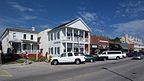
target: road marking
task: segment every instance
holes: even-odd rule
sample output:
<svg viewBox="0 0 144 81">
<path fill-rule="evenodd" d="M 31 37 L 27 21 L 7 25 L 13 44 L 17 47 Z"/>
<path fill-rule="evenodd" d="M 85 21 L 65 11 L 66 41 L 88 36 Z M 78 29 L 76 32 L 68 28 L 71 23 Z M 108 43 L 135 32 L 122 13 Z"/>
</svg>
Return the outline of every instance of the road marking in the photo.
<svg viewBox="0 0 144 81">
<path fill-rule="evenodd" d="M 63 66 L 61 66 L 57 69 L 55 70 L 61 70 L 65 67 Z"/>
<path fill-rule="evenodd" d="M 50 69 L 53 70 L 54 68 L 54 66 L 51 66 Z"/>
<path fill-rule="evenodd" d="M 0 75 L 1 76 L 7 76 L 12 77 L 12 73 L 11 75 L 8 71 L 7 73 L 7 70 L 1 70 L 7 74 L 8 75 Z"/>
</svg>

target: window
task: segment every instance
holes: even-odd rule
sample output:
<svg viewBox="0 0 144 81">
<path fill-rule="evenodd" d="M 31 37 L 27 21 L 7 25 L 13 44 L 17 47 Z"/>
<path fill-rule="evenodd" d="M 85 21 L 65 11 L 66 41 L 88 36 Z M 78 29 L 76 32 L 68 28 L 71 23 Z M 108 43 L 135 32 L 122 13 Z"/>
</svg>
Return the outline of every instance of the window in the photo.
<svg viewBox="0 0 144 81">
<path fill-rule="evenodd" d="M 121 52 L 108 52 L 108 54 L 121 54 Z"/>
<path fill-rule="evenodd" d="M 60 39 L 60 32 L 58 30 L 57 35 L 57 39 Z"/>
<path fill-rule="evenodd" d="M 57 53 L 60 54 L 60 47 L 57 47 Z"/>
<path fill-rule="evenodd" d="M 54 34 L 54 40 L 56 40 L 56 31 Z"/>
<path fill-rule="evenodd" d="M 56 53 L 56 46 L 55 48 L 55 55 Z"/>
<path fill-rule="evenodd" d="M 53 40 L 53 33 L 51 33 L 51 40 Z"/>
<path fill-rule="evenodd" d="M 23 37 L 23 39 L 26 39 L 26 34 L 24 34 Z"/>
<path fill-rule="evenodd" d="M 48 35 L 48 41 L 50 41 L 50 32 Z"/>
<path fill-rule="evenodd" d="M 53 48 L 51 48 L 51 54 L 53 54 Z"/>
<path fill-rule="evenodd" d="M 31 40 L 33 40 L 33 35 L 31 35 Z"/>
<path fill-rule="evenodd" d="M 16 37 L 16 33 L 13 33 L 13 39 L 17 38 Z"/>
<path fill-rule="evenodd" d="M 72 53 L 68 53 L 68 57 L 74 56 L 72 54 Z"/>
<path fill-rule="evenodd" d="M 60 56 L 62 57 L 66 57 L 66 53 L 65 53 Z"/>
<path fill-rule="evenodd" d="M 107 54 L 105 53 L 107 52 L 103 52 L 103 55 Z"/>
<path fill-rule="evenodd" d="M 26 44 L 23 44 L 23 50 L 26 50 Z"/>
</svg>

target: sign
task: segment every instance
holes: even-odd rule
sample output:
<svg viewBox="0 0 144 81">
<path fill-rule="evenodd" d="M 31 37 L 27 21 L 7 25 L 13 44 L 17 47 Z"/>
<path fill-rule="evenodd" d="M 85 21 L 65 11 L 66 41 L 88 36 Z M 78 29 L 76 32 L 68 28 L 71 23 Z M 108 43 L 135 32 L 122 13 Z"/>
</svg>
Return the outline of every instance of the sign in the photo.
<svg viewBox="0 0 144 81">
<path fill-rule="evenodd" d="M 109 43 L 108 42 L 108 41 L 103 40 L 99 40 L 99 42 Z"/>
<path fill-rule="evenodd" d="M 98 48 L 98 46 L 96 45 L 92 45 L 92 48 Z"/>
</svg>

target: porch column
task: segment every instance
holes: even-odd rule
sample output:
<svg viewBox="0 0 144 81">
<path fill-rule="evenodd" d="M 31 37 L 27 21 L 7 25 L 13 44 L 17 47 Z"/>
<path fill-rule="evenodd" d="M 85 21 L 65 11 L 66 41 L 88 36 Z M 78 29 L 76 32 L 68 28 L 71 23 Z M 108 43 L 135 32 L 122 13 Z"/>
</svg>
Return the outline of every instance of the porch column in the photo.
<svg viewBox="0 0 144 81">
<path fill-rule="evenodd" d="M 67 28 L 65 28 L 66 39 L 67 41 Z"/>
<path fill-rule="evenodd" d="M 74 52 L 74 43 L 72 43 L 72 52 Z"/>
<path fill-rule="evenodd" d="M 21 53 L 23 53 L 23 42 L 21 42 Z"/>
<path fill-rule="evenodd" d="M 78 52 L 80 52 L 80 31 L 78 29 Z"/>
<path fill-rule="evenodd" d="M 88 52 L 90 56 L 90 33 L 88 33 L 88 44 L 89 42 L 88 47 Z"/>
<path fill-rule="evenodd" d="M 31 54 L 32 52 L 32 46 L 33 44 L 32 43 L 30 44 L 31 48 Z"/>
<path fill-rule="evenodd" d="M 90 44 L 88 44 L 88 53 L 90 56 Z"/>
<path fill-rule="evenodd" d="M 72 29 L 72 38 L 74 42 L 74 29 Z"/>
<path fill-rule="evenodd" d="M 85 50 L 85 43 L 83 48 L 84 48 L 83 54 L 84 53 L 85 54 L 86 53 Z"/>
<path fill-rule="evenodd" d="M 85 30 L 83 33 L 83 40 L 85 43 Z"/>
<path fill-rule="evenodd" d="M 66 50 L 66 54 L 67 52 L 67 41 L 66 44 L 66 48 L 65 46 Z"/>
</svg>

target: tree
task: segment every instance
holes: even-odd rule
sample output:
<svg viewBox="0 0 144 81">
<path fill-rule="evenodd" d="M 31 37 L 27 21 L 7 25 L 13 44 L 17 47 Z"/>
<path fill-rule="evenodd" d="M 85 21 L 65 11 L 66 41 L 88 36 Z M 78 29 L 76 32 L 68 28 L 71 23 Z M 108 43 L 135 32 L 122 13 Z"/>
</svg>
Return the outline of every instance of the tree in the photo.
<svg viewBox="0 0 144 81">
<path fill-rule="evenodd" d="M 111 42 L 120 42 L 120 38 L 118 37 L 114 38 L 116 39 L 110 39 Z"/>
</svg>

